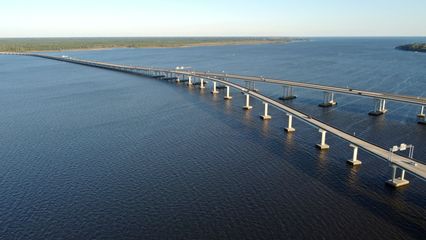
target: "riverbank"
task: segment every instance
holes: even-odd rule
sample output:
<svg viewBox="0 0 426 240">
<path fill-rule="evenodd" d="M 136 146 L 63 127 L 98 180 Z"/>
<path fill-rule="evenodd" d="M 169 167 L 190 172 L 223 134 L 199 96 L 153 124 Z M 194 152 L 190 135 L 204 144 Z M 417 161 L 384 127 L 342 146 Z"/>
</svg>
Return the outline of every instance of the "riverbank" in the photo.
<svg viewBox="0 0 426 240">
<path fill-rule="evenodd" d="M 181 48 L 188 47 L 211 46 L 236 45 L 276 44 L 282 43 L 280 44 L 301 40 L 303 39 L 278 37 L 274 38 L 231 38 L 225 37 L 227 38 L 30 38 L 0 39 L 0 52 L 47 52 L 68 51 L 91 50 L 91 51 L 112 49 L 119 48 Z"/>
</svg>

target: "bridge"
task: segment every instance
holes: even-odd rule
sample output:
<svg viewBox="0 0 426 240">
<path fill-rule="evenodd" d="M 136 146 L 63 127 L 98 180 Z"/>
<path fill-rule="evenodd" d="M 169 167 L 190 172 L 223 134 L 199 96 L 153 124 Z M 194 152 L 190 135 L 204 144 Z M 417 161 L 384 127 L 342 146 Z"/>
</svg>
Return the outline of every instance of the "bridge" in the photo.
<svg viewBox="0 0 426 240">
<path fill-rule="evenodd" d="M 230 92 L 230 88 L 236 89 L 245 95 L 245 105 L 242 107 L 247 110 L 253 109 L 250 103 L 250 97 L 262 101 L 264 105 L 264 113 L 260 117 L 264 120 L 269 120 L 272 118 L 268 113 L 269 105 L 281 111 L 285 112 L 288 118 L 286 130 L 290 135 L 296 130 L 291 123 L 294 117 L 318 129 L 321 134 L 321 141 L 315 146 L 322 151 L 329 149 L 330 145 L 326 144 L 326 133 L 328 132 L 346 141 L 353 150 L 352 157 L 347 162 L 354 166 L 359 165 L 362 163 L 357 157 L 358 153 L 358 149 L 362 149 L 389 163 L 392 169 L 392 177 L 386 183 L 394 187 L 401 187 L 410 183 L 405 177 L 406 171 L 423 180 L 426 180 L 426 165 L 415 159 L 402 156 L 362 139 L 347 133 L 342 130 L 332 126 L 296 109 L 291 107 L 260 93 L 256 90 L 251 82 L 260 82 L 284 85 L 287 89 L 287 93 L 292 94 L 288 87 L 299 87 L 325 91 L 326 95 L 323 105 L 325 107 L 334 105 L 333 93 L 335 92 L 378 99 L 378 108 L 372 115 L 384 114 L 385 110 L 385 100 L 421 105 L 421 111 L 418 116 L 424 118 L 423 107 L 426 103 L 426 99 L 424 98 L 350 89 L 306 83 L 257 77 L 245 76 L 233 74 L 222 74 L 159 68 L 154 68 L 124 65 L 78 59 L 65 56 L 58 57 L 40 54 L 26 53 L 6 53 L 12 55 L 19 55 L 37 57 L 66 62 L 88 66 L 136 74 L 145 76 L 160 80 L 171 80 L 179 82 L 186 82 L 187 86 L 197 85 L 201 88 L 205 88 L 208 80 L 213 83 L 211 94 L 219 94 L 217 83 L 223 84 L 222 88 L 226 89 L 225 100 L 231 100 Z M 250 81 L 245 87 L 229 80 L 230 78 L 239 80 Z M 291 94 L 280 98 L 283 100 L 294 98 Z"/>
</svg>

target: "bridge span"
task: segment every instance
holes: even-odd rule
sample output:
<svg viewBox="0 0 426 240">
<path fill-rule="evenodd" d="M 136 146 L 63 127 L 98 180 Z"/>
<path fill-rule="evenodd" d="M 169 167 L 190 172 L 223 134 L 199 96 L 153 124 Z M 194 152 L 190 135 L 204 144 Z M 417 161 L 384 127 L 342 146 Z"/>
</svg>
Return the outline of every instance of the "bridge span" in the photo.
<svg viewBox="0 0 426 240">
<path fill-rule="evenodd" d="M 417 97 L 413 96 L 401 95 L 361 90 L 331 86 L 309 83 L 297 82 L 288 80 L 276 79 L 254 76 L 248 76 L 236 74 L 215 73 L 211 72 L 206 72 L 194 71 L 193 73 L 195 74 L 217 78 L 223 78 L 240 80 L 254 82 L 260 82 L 277 84 L 282 85 L 285 87 L 295 87 L 319 90 L 327 92 L 333 92 L 350 95 L 355 95 L 364 97 L 377 98 L 399 102 L 403 102 L 413 104 L 422 105 L 426 105 L 426 98 L 418 96 Z"/>
<path fill-rule="evenodd" d="M 187 85 L 192 85 L 196 82 L 201 88 L 205 88 L 206 80 L 213 82 L 212 94 L 218 94 L 217 83 L 223 84 L 227 94 L 223 97 L 227 100 L 232 99 L 229 89 L 232 88 L 239 90 L 245 95 L 246 102 L 243 108 L 247 110 L 253 109 L 250 103 L 250 97 L 257 99 L 263 102 L 264 106 L 264 114 L 260 116 L 263 120 L 268 120 L 272 118 L 268 113 L 268 107 L 270 105 L 287 114 L 288 118 L 286 131 L 290 134 L 296 130 L 291 123 L 294 117 L 318 129 L 321 134 L 321 138 L 320 143 L 316 145 L 320 150 L 328 150 L 330 146 L 326 144 L 326 133 L 328 132 L 348 142 L 353 150 L 352 158 L 347 161 L 350 165 L 358 165 L 362 163 L 357 157 L 359 147 L 360 148 L 388 162 L 393 170 L 391 179 L 385 182 L 394 187 L 400 187 L 410 183 L 405 177 L 406 171 L 423 180 L 426 180 L 426 165 L 417 160 L 399 155 L 365 140 L 356 137 L 296 109 L 268 97 L 249 87 L 238 84 L 227 80 L 227 78 L 246 79 L 251 80 L 257 77 L 246 77 L 238 75 L 219 75 L 211 73 L 182 71 L 181 70 L 158 68 L 150 68 L 115 64 L 64 57 L 58 57 L 39 54 L 25 53 L 15 54 L 21 55 L 45 58 L 55 60 L 118 71 L 143 75 L 157 79 L 165 79 L 179 81 L 183 79 Z M 363 91 L 361 92 L 371 97 L 379 95 L 384 98 L 392 100 L 422 105 L 426 103 L 425 98 L 416 98 L 408 96 L 393 95 Z M 348 91 L 341 88 L 329 87 L 315 84 L 312 88 L 339 92 Z M 262 81 L 268 83 L 277 83 L 281 84 L 286 80 L 258 79 L 252 81 Z M 296 86 L 301 86 L 309 88 L 308 85 L 297 85 L 303 83 L 288 82 Z M 398 170 L 400 170 L 400 176 L 397 177 Z M 184 80 L 185 77 L 189 78 Z"/>
</svg>

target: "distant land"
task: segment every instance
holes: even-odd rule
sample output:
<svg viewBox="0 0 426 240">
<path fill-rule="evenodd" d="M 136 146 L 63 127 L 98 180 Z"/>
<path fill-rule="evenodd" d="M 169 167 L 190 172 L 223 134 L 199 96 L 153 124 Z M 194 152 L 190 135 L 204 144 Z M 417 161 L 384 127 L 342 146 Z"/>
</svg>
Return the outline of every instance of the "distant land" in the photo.
<svg viewBox="0 0 426 240">
<path fill-rule="evenodd" d="M 397 45 L 396 49 L 408 51 L 425 52 L 426 52 L 426 43 L 412 43 L 414 44 L 410 44 L 398 46 Z"/>
<path fill-rule="evenodd" d="M 116 38 L 109 38 L 104 38 L 0 38 L 0 51 L 5 52 L 20 52 L 43 51 L 85 50 L 92 50 L 118 48 L 169 48 L 182 47 L 205 46 L 230 45 L 261 44 L 286 43 L 302 39 L 282 37 L 164 37 Z"/>
</svg>

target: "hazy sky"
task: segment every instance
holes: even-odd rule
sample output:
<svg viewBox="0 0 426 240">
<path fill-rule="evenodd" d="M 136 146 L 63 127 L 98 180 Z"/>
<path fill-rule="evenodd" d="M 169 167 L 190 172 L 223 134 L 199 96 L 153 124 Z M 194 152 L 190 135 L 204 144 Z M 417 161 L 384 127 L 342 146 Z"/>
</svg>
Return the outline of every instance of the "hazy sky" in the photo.
<svg viewBox="0 0 426 240">
<path fill-rule="evenodd" d="M 0 0 L 1 13 L 0 18 L 0 37 L 109 36 L 426 36 L 426 0 L 198 0 L 119 0 L 32 0 Z"/>
</svg>

